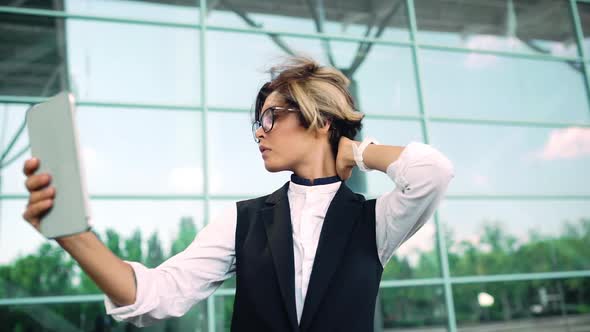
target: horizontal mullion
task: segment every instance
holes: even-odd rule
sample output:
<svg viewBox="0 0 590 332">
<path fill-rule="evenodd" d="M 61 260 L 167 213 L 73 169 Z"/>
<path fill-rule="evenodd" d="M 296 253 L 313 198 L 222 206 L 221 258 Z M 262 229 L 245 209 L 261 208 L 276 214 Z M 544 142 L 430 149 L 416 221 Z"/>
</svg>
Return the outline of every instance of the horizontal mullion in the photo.
<svg viewBox="0 0 590 332">
<path fill-rule="evenodd" d="M 582 278 L 590 277 L 590 270 L 583 270 L 581 271 L 570 271 L 556 272 L 534 273 L 509 274 L 501 275 L 475 276 L 455 277 L 451 277 L 450 280 L 452 284 L 462 284 L 485 283 L 494 282 L 517 281 L 547 280 L 555 279 Z"/>
<path fill-rule="evenodd" d="M 122 194 L 118 195 L 90 195 L 89 198 L 93 200 L 134 200 L 141 201 L 146 200 L 150 201 L 157 200 L 165 201 L 180 200 L 204 200 L 205 196 L 201 194 L 191 195 L 164 194 L 160 195 L 149 195 L 133 194 L 127 195 Z M 29 198 L 27 194 L 0 194 L 0 200 L 25 200 Z"/>
<path fill-rule="evenodd" d="M 51 304 L 74 303 L 96 302 L 100 302 L 104 301 L 105 295 L 101 294 L 91 294 L 89 295 L 49 296 L 37 297 L 8 298 L 0 299 L 0 306 L 21 305 L 30 305 Z"/>
<path fill-rule="evenodd" d="M 335 34 L 319 33 L 305 33 L 290 31 L 272 29 L 239 27 L 235 27 L 216 25 L 207 25 L 206 30 L 211 31 L 255 34 L 272 35 L 282 37 L 288 37 L 325 40 L 348 42 L 362 42 L 380 45 L 384 45 L 404 47 L 410 47 L 414 44 L 409 41 L 399 41 L 368 37 L 359 37 Z"/>
<path fill-rule="evenodd" d="M 427 278 L 423 279 L 419 278 L 418 279 L 400 280 L 383 280 L 380 284 L 380 288 L 399 288 L 406 287 L 425 286 L 444 285 L 444 278 Z"/>
<path fill-rule="evenodd" d="M 585 270 L 581 271 L 572 271 L 537 273 L 511 274 L 500 275 L 478 276 L 454 277 L 449 278 L 450 283 L 454 285 L 465 284 L 499 282 L 521 281 L 546 280 L 590 277 L 590 270 Z M 36 297 L 8 298 L 0 299 L 0 306 L 17 305 L 59 304 L 64 303 L 99 302 L 104 300 L 105 295 L 101 294 L 90 294 L 88 295 L 52 296 Z M 380 288 L 393 288 L 412 287 L 441 285 L 445 282 L 443 278 L 431 278 L 427 279 L 401 280 L 386 280 L 381 282 Z M 235 288 L 223 288 L 216 291 L 212 296 L 230 296 L 235 294 Z"/>
<path fill-rule="evenodd" d="M 549 200 L 553 201 L 572 200 L 576 200 L 585 201 L 590 200 L 590 195 L 550 195 L 504 194 L 446 194 L 444 200 Z M 176 200 L 204 200 L 205 196 L 202 194 L 189 195 L 185 194 L 154 194 L 150 195 L 134 194 L 127 195 L 123 194 L 110 195 L 106 194 L 100 194 L 98 195 L 90 195 L 90 199 L 95 200 L 161 200 L 165 201 Z M 263 194 L 245 195 L 236 194 L 218 195 L 214 195 L 208 194 L 209 200 L 245 200 L 260 196 Z M 21 200 L 28 199 L 28 194 L 0 194 L 0 200 Z M 367 196 L 372 196 L 366 193 L 362 193 Z"/>
<path fill-rule="evenodd" d="M 244 114 L 253 112 L 252 111 L 252 110 L 244 108 L 237 108 L 239 107 L 234 108 L 228 107 L 224 107 L 208 106 L 207 108 L 208 112 L 228 113 L 244 113 Z"/>
<path fill-rule="evenodd" d="M 76 102 L 76 106 L 95 107 L 117 108 L 146 109 L 155 109 L 172 110 L 201 111 L 202 107 L 195 105 L 162 104 L 152 103 L 140 103 L 116 102 L 107 102 L 87 100 L 80 100 Z M 27 104 L 35 104 L 43 102 L 49 99 L 50 97 L 20 96 L 12 96 L 0 95 L 0 103 Z"/>
<path fill-rule="evenodd" d="M 425 120 L 433 122 L 458 123 L 492 125 L 500 125 L 524 127 L 537 127 L 550 128 L 573 127 L 583 127 L 590 128 L 590 123 L 537 121 L 495 119 L 491 118 L 479 118 L 444 116 L 427 116 Z M 85 100 L 77 101 L 77 106 L 94 107 L 119 108 L 144 109 L 186 111 L 201 111 L 202 107 L 198 106 L 167 104 L 139 103 L 111 102 L 105 102 Z M 414 121 L 419 121 L 425 118 L 421 115 L 403 114 L 370 113 L 366 113 L 364 118 L 371 119 Z M 16 103 L 33 104 L 43 102 L 49 98 L 39 97 L 0 96 L 0 103 Z M 213 106 L 208 108 L 208 112 L 231 113 L 251 113 L 251 110 L 246 108 L 232 108 Z"/>
<path fill-rule="evenodd" d="M 426 118 L 433 122 L 459 123 L 472 124 L 499 125 L 511 126 L 526 127 L 544 127 L 548 128 L 561 127 L 570 127 L 574 126 L 579 127 L 586 127 L 590 128 L 590 123 L 562 122 L 538 121 L 514 120 L 509 120 L 485 118 L 454 117 L 442 116 L 430 116 Z"/>
<path fill-rule="evenodd" d="M 451 284 L 462 284 L 485 283 L 495 282 L 518 281 L 547 280 L 557 279 L 580 278 L 590 277 L 590 270 L 582 271 L 570 271 L 558 272 L 536 273 L 511 274 L 501 275 L 476 276 L 458 277 L 452 277 L 448 279 Z M 444 278 L 419 278 L 408 280 L 383 280 L 380 284 L 380 288 L 399 288 L 408 287 L 431 286 L 444 285 Z M 221 296 L 235 295 L 235 288 L 225 288 L 216 290 L 214 295 Z"/>
<path fill-rule="evenodd" d="M 195 105 L 186 105 L 164 104 L 140 103 L 111 102 L 89 101 L 80 101 L 75 104 L 79 106 L 92 107 L 121 108 L 144 109 L 160 109 L 164 110 L 185 111 L 201 111 L 202 107 Z"/>
<path fill-rule="evenodd" d="M 416 47 L 423 49 L 462 53 L 473 53 L 499 56 L 504 57 L 519 58 L 535 60 L 567 62 L 583 62 L 582 58 L 575 56 L 561 56 L 545 54 L 541 54 L 518 52 L 501 51 L 495 50 L 477 49 L 433 44 L 421 43 L 417 42 Z"/>
<path fill-rule="evenodd" d="M 1 103 L 22 104 L 33 104 L 40 103 L 47 100 L 49 98 L 47 97 L 23 96 L 18 96 L 0 95 L 0 101 Z"/>
<path fill-rule="evenodd" d="M 553 201 L 568 200 L 578 200 L 583 201 L 590 200 L 590 195 L 566 195 L 568 194 L 560 195 L 538 195 L 516 194 L 447 194 L 444 199 L 451 200 L 549 200 Z"/>
</svg>

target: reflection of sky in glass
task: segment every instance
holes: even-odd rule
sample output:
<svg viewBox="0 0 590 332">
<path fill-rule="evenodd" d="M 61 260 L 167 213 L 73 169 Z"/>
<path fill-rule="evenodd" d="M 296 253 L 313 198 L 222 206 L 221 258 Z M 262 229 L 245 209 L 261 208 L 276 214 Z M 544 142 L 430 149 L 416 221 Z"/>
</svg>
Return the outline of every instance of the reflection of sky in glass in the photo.
<svg viewBox="0 0 590 332">
<path fill-rule="evenodd" d="M 199 17 L 199 7 L 194 7 L 190 8 L 185 6 L 167 5 L 146 2 L 111 0 L 66 0 L 65 5 L 66 11 L 73 14 L 92 15 L 125 18 L 151 20 L 180 23 L 191 24 L 198 23 Z"/>
<path fill-rule="evenodd" d="M 446 115 L 481 118 L 496 118 L 510 120 L 528 120 L 566 122 L 590 122 L 590 116 L 583 75 L 568 64 L 563 62 L 516 59 L 485 54 L 469 53 L 449 53 L 425 50 L 421 52 L 424 93 L 428 114 L 442 116 Z"/>
<path fill-rule="evenodd" d="M 200 101 L 199 40 L 199 30 L 183 28 L 177 28 L 77 20 L 67 20 L 68 56 L 72 87 L 76 95 L 84 100 L 138 103 L 172 104 L 198 106 Z"/>
<path fill-rule="evenodd" d="M 102 236 L 107 228 L 113 228 L 120 234 L 122 240 L 131 236 L 136 229 L 140 229 L 145 246 L 149 237 L 153 232 L 157 230 L 161 245 L 165 254 L 169 252 L 172 241 L 177 238 L 181 217 L 191 217 L 198 229 L 203 228 L 203 203 L 199 201 L 113 201 L 91 200 L 92 223 L 93 229 Z M 45 239 L 23 220 L 21 216 L 23 208 L 26 204 L 26 200 L 11 200 L 2 202 L 0 230 L 0 264 L 7 263 L 15 256 L 21 254 L 27 254 L 35 250 Z"/>
<path fill-rule="evenodd" d="M 590 163 L 589 130 L 571 128 L 559 129 L 532 128 L 454 124 L 430 123 L 430 133 L 433 144 L 445 152 L 454 163 L 456 177 L 448 190 L 453 193 L 500 194 L 530 194 L 534 195 L 553 194 L 589 194 L 590 180 L 585 171 Z"/>
<path fill-rule="evenodd" d="M 484 230 L 484 225 L 499 225 L 507 235 L 514 236 L 517 240 L 518 246 L 532 240 L 531 236 L 540 236 L 544 238 L 557 238 L 565 234 L 565 222 L 578 226 L 581 219 L 590 217 L 590 205 L 582 201 L 524 201 L 509 201 L 482 202 L 476 201 L 445 201 L 439 209 L 440 220 L 451 230 L 453 241 L 456 244 L 449 249 L 453 252 L 460 252 L 460 242 L 467 241 L 485 252 L 485 247 L 481 241 Z M 516 272 L 529 272 L 527 271 L 513 271 Z"/>
<path fill-rule="evenodd" d="M 81 100 L 92 100 L 200 106 L 199 38 L 197 30 L 74 20 L 68 20 L 68 59 L 74 87 Z M 78 123 L 91 193 L 144 194 L 201 194 L 202 180 L 201 131 L 200 112 L 80 107 Z M 470 116 L 526 120 L 588 121 L 588 106 L 582 76 L 563 63 L 512 59 L 485 55 L 421 51 L 421 60 L 426 111 L 431 115 Z M 449 189 L 450 193 L 588 194 L 589 177 L 584 173 L 589 164 L 590 146 L 589 130 L 443 124 L 430 122 L 430 143 L 448 156 L 455 164 L 456 176 Z M 210 107 L 250 108 L 257 89 L 268 76 L 264 71 L 285 55 L 267 36 L 209 31 L 207 35 L 207 96 Z M 211 194 L 267 194 L 288 180 L 288 172 L 267 174 L 251 136 L 249 115 L 210 111 L 208 118 L 209 184 Z M 367 113 L 419 113 L 410 49 L 376 45 L 357 72 L 359 107 Z M 104 227 L 113 227 L 127 233 L 140 226 L 146 239 L 152 229 L 160 229 L 162 237 L 170 237 L 182 215 L 201 216 L 202 210 L 193 203 L 157 202 L 112 202 L 92 201 L 95 222 Z M 21 218 L 23 202 L 3 201 L 0 262 L 7 262 L 19 252 L 27 252 L 43 241 Z M 386 144 L 400 145 L 423 140 L 419 122 L 366 119 L 365 135 L 374 137 Z M 161 19 L 162 15 L 153 11 L 155 5 L 121 2 L 69 1 L 69 11 L 111 15 L 131 6 L 136 17 Z M 478 233 L 471 225 L 484 219 L 483 210 L 464 208 L 450 226 L 468 235 Z M 23 193 L 21 169 L 25 156 L 3 172 L 3 193 Z M 327 63 L 318 40 L 292 38 L 282 38 L 295 49 Z M 344 67 L 350 65 L 357 43 L 331 42 L 337 65 Z M 394 187 L 385 174 L 372 172 L 367 175 L 369 196 L 373 197 Z M 508 221 L 522 219 L 521 210 L 537 209 L 541 204 L 529 204 L 518 201 L 497 216 Z M 546 220 L 556 224 L 571 214 L 588 215 L 580 204 L 558 203 L 569 208 L 551 210 L 557 215 Z M 291 27 L 306 31 L 297 19 L 279 18 L 283 28 L 273 26 L 279 19 L 268 17 L 259 19 L 268 27 L 287 30 Z M 166 15 L 166 20 L 198 20 L 198 9 L 182 7 L 182 13 Z M 213 11 L 209 23 L 233 25 L 234 14 Z M 417 234 L 413 245 L 408 244 L 407 255 L 431 238 L 434 227 Z M 10 107 L 9 134 L 20 124 L 18 107 Z M 510 224 L 516 234 L 525 234 L 532 227 L 529 222 Z M 406 39 L 407 31 L 396 31 L 391 38 Z M 432 43 L 450 36 L 432 34 Z M 542 223 L 546 215 L 539 212 L 537 220 Z M 430 243 L 423 250 L 433 249 Z"/>
</svg>

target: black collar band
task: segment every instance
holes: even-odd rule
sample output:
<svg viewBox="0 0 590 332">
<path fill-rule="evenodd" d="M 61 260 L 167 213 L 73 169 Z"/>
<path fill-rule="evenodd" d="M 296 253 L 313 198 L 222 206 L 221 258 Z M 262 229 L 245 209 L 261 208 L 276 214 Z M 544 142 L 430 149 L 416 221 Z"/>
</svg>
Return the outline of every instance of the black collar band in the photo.
<svg viewBox="0 0 590 332">
<path fill-rule="evenodd" d="M 314 179 L 313 182 L 309 179 L 303 178 L 298 176 L 293 173 L 291 176 L 291 182 L 292 182 L 299 185 L 309 186 L 322 185 L 334 183 L 341 181 L 341 180 L 338 175 L 334 176 Z"/>
</svg>

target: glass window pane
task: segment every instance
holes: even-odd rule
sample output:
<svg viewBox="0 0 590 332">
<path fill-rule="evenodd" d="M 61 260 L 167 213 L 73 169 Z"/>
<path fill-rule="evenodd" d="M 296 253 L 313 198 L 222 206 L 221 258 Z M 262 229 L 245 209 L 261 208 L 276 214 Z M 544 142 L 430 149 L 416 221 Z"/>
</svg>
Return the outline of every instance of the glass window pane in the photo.
<svg viewBox="0 0 590 332">
<path fill-rule="evenodd" d="M 68 59 L 72 88 L 80 99 L 86 101 L 169 104 L 199 106 L 200 98 L 199 41 L 199 31 L 194 29 L 78 20 L 71 19 L 67 21 Z"/>
<path fill-rule="evenodd" d="M 4 193 L 17 191 L 24 192 L 25 188 L 24 184 L 25 178 L 22 172 L 25 160 L 30 154 L 27 128 L 24 123 L 25 119 L 25 111 L 30 106 L 23 104 L 0 104 L 0 155 L 5 154 L 4 159 L 0 161 L 0 171 L 2 176 L 2 180 L 0 186 L 0 192 Z M 7 149 L 9 145 L 16 137 L 16 139 L 9 152 Z"/>
<path fill-rule="evenodd" d="M 570 127 L 566 128 L 531 128 L 508 126 L 497 126 L 431 123 L 429 131 L 433 144 L 446 154 L 454 164 L 456 176 L 449 187 L 449 193 L 557 195 L 582 195 L 590 193 L 590 177 L 586 176 L 590 159 L 589 128 Z"/>
<path fill-rule="evenodd" d="M 254 141 L 252 136 L 250 115 L 246 113 L 233 113 L 209 112 L 208 116 L 209 176 L 209 190 L 211 194 L 216 195 L 224 194 L 251 195 L 265 195 L 273 192 L 282 186 L 285 182 L 289 181 L 291 172 L 270 173 L 265 169 L 263 160 L 258 149 L 258 145 Z"/>
<path fill-rule="evenodd" d="M 404 243 L 395 251 L 394 255 L 384 268 L 382 280 L 401 280 L 425 278 L 436 278 L 441 276 L 439 253 L 437 245 L 436 226 L 433 218 L 430 218 L 423 226 L 420 230 L 415 233 L 411 238 Z"/>
<path fill-rule="evenodd" d="M 474 332 L 479 331 L 582 331 L 587 329 L 590 317 L 587 309 L 590 305 L 590 297 L 586 296 L 590 290 L 590 278 L 573 279 L 517 281 L 492 283 L 453 285 L 454 301 L 458 328 L 462 331 Z"/>
<path fill-rule="evenodd" d="M 64 20 L 48 17 L 0 13 L 0 95 L 29 96 L 47 96 L 52 95 L 68 87 L 68 82 L 66 64 L 66 49 Z"/>
<path fill-rule="evenodd" d="M 193 241 L 196 234 L 204 226 L 202 201 L 144 201 L 122 200 L 117 201 L 91 200 L 91 212 L 93 229 L 112 252 L 123 259 L 141 262 L 147 266 L 154 267 L 158 265 L 165 259 L 183 250 Z M 48 296 L 70 294 L 92 294 L 100 292 L 91 280 L 80 270 L 67 253 L 53 241 L 48 241 L 28 224 L 22 217 L 27 202 L 23 200 L 5 200 L 0 202 L 2 206 L 0 229 L 0 273 L 8 273 L 1 276 L 8 284 L 5 297 Z M 59 277 L 53 279 L 48 271 L 59 273 Z M 39 278 L 47 278 L 47 283 L 38 283 Z"/>
<path fill-rule="evenodd" d="M 362 54 L 358 49 L 358 43 L 342 42 L 332 42 L 334 65 L 352 78 L 351 93 L 355 96 L 359 109 L 365 113 L 382 114 L 401 113 L 418 114 L 418 102 L 412 61 L 410 49 L 375 45 L 367 51 L 367 56 L 362 58 L 357 67 L 354 63 L 356 56 Z M 252 108 L 258 88 L 271 77 L 266 71 L 284 60 L 285 52 L 267 36 L 217 32 L 208 32 L 207 58 L 208 62 L 208 102 L 215 107 L 242 108 Z M 319 40 L 295 38 L 282 38 L 283 44 L 288 46 L 295 53 L 311 56 L 322 64 L 331 64 Z M 245 48 L 249 52 L 234 52 Z"/>
<path fill-rule="evenodd" d="M 533 2 L 518 0 L 493 0 L 475 3 L 459 1 L 420 0 L 414 2 L 419 32 L 418 37 L 421 42 L 476 49 L 521 52 L 535 54 L 548 54 L 562 56 L 577 56 L 577 50 L 572 20 L 568 0 L 542 0 Z"/>
<path fill-rule="evenodd" d="M 447 324 L 447 312 L 444 297 L 444 292 L 442 286 L 429 286 L 425 287 L 382 288 L 378 296 L 378 306 L 376 309 L 376 324 L 381 323 L 385 331 L 445 331 Z"/>
<path fill-rule="evenodd" d="M 198 0 L 177 0 L 173 1 L 161 0 L 140 1 L 118 0 L 66 0 L 65 3 L 66 12 L 74 14 L 93 15 L 124 18 L 137 19 L 193 24 L 199 23 L 199 17 Z"/>
<path fill-rule="evenodd" d="M 585 270 L 590 269 L 590 256 L 585 248 L 590 234 L 590 204 L 585 201 L 453 201 L 445 200 L 439 209 L 440 217 L 447 230 L 447 245 L 449 249 L 449 263 L 452 275 L 480 275 Z"/>
<path fill-rule="evenodd" d="M 3 324 L 3 331 L 133 331 L 137 329 L 131 323 L 119 322 L 106 314 L 103 302 L 86 302 L 84 303 L 40 304 L 0 306 L 0 314 Z M 179 318 L 171 318 L 150 326 L 149 331 L 207 331 L 207 309 L 206 302 L 202 302 L 196 305 L 183 316 Z"/>
<path fill-rule="evenodd" d="M 225 295 L 223 296 L 215 296 L 215 323 L 216 331 L 220 331 L 229 332 L 231 327 L 232 318 L 234 301 L 235 296 L 231 295 Z"/>
<path fill-rule="evenodd" d="M 373 137 L 382 144 L 398 146 L 405 146 L 413 141 L 423 142 L 421 127 L 420 122 L 416 121 L 407 121 L 378 119 L 364 118 L 362 133 L 363 137 Z M 395 184 L 386 174 L 379 171 L 373 171 L 365 173 L 358 171 L 358 176 L 365 184 L 358 187 L 357 191 L 361 192 L 365 192 L 371 197 L 375 197 L 394 189 Z"/>
<path fill-rule="evenodd" d="M 152 110 L 82 107 L 77 107 L 77 122 L 87 185 L 90 194 L 195 194 L 202 193 L 203 176 L 202 172 L 201 139 L 201 114 L 197 112 L 162 110 Z M 25 159 L 30 158 L 30 151 L 25 155 L 7 167 L 4 173 L 7 179 L 2 191 L 10 193 L 26 193 L 24 185 L 25 178 L 22 172 Z M 24 111 L 17 115 L 18 120 L 24 119 Z M 23 140 L 28 143 L 28 136 L 25 129 Z"/>
<path fill-rule="evenodd" d="M 162 110 L 151 110 L 96 108 L 80 108 L 79 117 L 81 142 L 86 154 L 87 163 L 89 191 L 93 193 L 135 193 L 146 194 L 150 193 L 191 194 L 202 193 L 202 163 L 201 114 L 197 112 Z"/>
<path fill-rule="evenodd" d="M 455 116 L 499 119 L 590 123 L 590 116 L 587 93 L 581 67 L 570 63 L 563 62 L 516 59 L 491 55 L 471 53 L 467 54 L 425 50 L 421 53 L 424 93 L 428 114 L 439 116 Z"/>
<path fill-rule="evenodd" d="M 290 1 L 283 0 L 270 2 L 260 1 L 208 1 L 208 25 L 215 25 L 246 28 L 258 27 L 268 29 L 283 31 L 292 31 L 300 33 L 316 33 L 320 24 L 323 32 L 331 34 L 341 34 L 362 37 L 366 35 L 373 38 L 404 40 L 409 40 L 407 12 L 405 1 L 401 0 L 388 1 L 382 0 L 367 2 L 358 1 L 342 2 L 320 1 Z"/>
</svg>

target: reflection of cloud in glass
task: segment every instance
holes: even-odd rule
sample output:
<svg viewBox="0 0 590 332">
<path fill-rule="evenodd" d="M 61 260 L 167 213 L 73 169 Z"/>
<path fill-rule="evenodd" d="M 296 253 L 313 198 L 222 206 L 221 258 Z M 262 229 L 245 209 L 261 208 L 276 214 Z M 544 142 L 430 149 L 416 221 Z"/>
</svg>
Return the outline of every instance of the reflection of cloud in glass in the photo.
<svg viewBox="0 0 590 332">
<path fill-rule="evenodd" d="M 184 193 L 190 193 L 199 192 L 202 186 L 203 182 L 202 169 L 195 167 L 179 167 L 177 168 L 173 168 L 169 175 L 168 180 L 169 188 L 175 192 Z"/>
<path fill-rule="evenodd" d="M 477 69 L 486 68 L 491 66 L 497 63 L 497 56 L 493 55 L 473 53 L 471 53 L 465 58 L 464 67 L 471 69 Z"/>
<path fill-rule="evenodd" d="M 577 51 L 577 47 L 575 43 L 572 43 L 568 45 L 566 45 L 562 43 L 552 43 L 550 47 L 550 53 L 557 56 L 571 56 L 575 55 Z"/>
<path fill-rule="evenodd" d="M 509 50 L 515 48 L 520 42 L 517 38 L 513 37 L 501 37 L 490 35 L 478 35 L 476 36 L 471 36 L 465 43 L 465 47 L 473 49 L 490 50 Z"/>
<path fill-rule="evenodd" d="M 489 184 L 489 177 L 486 175 L 477 173 L 472 175 L 472 179 L 473 183 L 479 186 L 484 187 L 488 186 Z"/>
<path fill-rule="evenodd" d="M 538 154 L 538 158 L 545 160 L 568 159 L 577 158 L 590 155 L 590 128 L 568 127 L 570 128 L 558 129 L 551 131 L 550 135 L 542 151 Z"/>
<path fill-rule="evenodd" d="M 486 35 L 477 35 L 469 38 L 465 43 L 465 47 L 472 49 L 485 50 L 510 50 L 515 48 L 519 44 L 518 39 L 511 37 L 504 37 L 500 38 L 496 36 Z M 495 65 L 498 61 L 498 56 L 486 54 L 470 53 L 465 59 L 464 64 L 466 68 L 475 69 L 484 68 Z"/>
<path fill-rule="evenodd" d="M 110 167 L 110 163 L 104 159 L 104 156 L 99 156 L 96 149 L 88 146 L 83 146 L 81 150 L 82 156 L 82 164 L 85 172 L 86 177 L 90 177 L 92 178 L 100 176 L 101 171 L 104 174 L 108 174 Z"/>
</svg>

